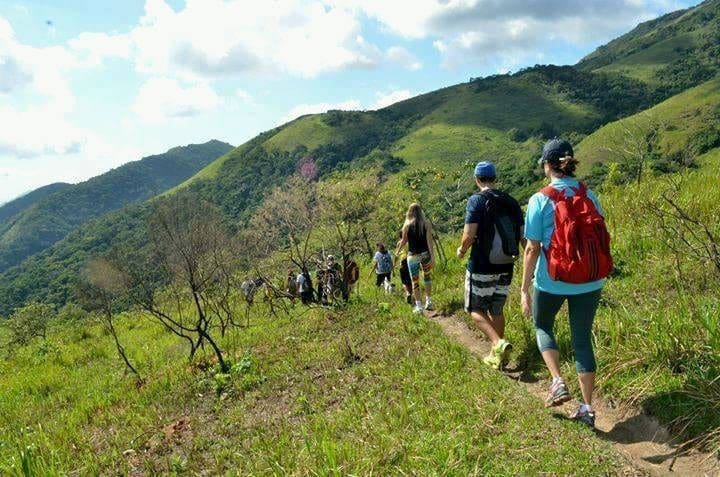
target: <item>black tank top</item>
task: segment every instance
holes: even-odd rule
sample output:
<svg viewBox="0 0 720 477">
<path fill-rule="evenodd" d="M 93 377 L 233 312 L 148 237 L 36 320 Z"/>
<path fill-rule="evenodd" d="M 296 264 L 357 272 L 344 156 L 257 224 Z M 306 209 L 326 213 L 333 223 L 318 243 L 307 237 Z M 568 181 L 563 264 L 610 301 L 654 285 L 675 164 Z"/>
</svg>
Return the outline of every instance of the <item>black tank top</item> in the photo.
<svg viewBox="0 0 720 477">
<path fill-rule="evenodd" d="M 407 234 L 408 238 L 408 249 L 410 254 L 420 254 L 429 251 L 427 240 L 425 227 L 419 227 L 418 225 L 413 223 L 408 228 Z"/>
</svg>

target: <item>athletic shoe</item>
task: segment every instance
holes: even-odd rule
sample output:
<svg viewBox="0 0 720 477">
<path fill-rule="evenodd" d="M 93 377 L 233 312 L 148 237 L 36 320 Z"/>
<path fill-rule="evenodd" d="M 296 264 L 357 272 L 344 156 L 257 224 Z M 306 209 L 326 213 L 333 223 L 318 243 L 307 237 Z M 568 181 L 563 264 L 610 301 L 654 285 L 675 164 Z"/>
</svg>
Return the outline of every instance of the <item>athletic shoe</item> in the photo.
<svg viewBox="0 0 720 477">
<path fill-rule="evenodd" d="M 499 355 L 492 350 L 491 350 L 489 354 L 483 358 L 483 363 L 492 368 L 496 370 L 501 369 L 502 365 L 501 359 Z"/>
<path fill-rule="evenodd" d="M 559 381 L 559 382 L 551 384 L 549 391 L 548 396 L 545 401 L 546 407 L 551 407 L 558 406 L 570 400 L 571 398 L 570 394 L 564 381 Z"/>
<path fill-rule="evenodd" d="M 413 301 L 413 295 L 411 294 L 407 294 L 406 297 L 407 304 L 412 305 Z"/>
<path fill-rule="evenodd" d="M 501 370 L 503 365 L 506 364 L 509 354 L 512 349 L 512 345 L 508 341 L 501 339 L 497 344 L 492 347 L 490 353 L 482 360 L 485 364 L 497 370 Z"/>
<path fill-rule="evenodd" d="M 432 302 L 431 298 L 427 297 L 426 300 L 425 306 L 425 310 L 429 311 L 433 311 L 434 310 L 434 306 Z"/>
<path fill-rule="evenodd" d="M 595 428 L 595 413 L 592 411 L 585 410 L 581 404 L 576 411 L 572 415 L 571 413 L 570 419 L 581 423 L 586 425 L 591 428 Z"/>
<path fill-rule="evenodd" d="M 413 313 L 416 314 L 422 314 L 423 312 L 423 307 L 420 305 L 415 305 L 413 309 Z"/>
</svg>

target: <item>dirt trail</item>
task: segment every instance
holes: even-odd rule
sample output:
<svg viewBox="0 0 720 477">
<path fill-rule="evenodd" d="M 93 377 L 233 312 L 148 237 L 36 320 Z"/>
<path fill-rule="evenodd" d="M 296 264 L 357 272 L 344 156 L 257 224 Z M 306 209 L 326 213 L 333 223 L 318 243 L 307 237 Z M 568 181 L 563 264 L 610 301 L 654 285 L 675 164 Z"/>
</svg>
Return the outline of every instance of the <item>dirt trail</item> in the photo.
<svg viewBox="0 0 720 477">
<path fill-rule="evenodd" d="M 666 429 L 653 418 L 638 411 L 622 412 L 613 408 L 601 399 L 596 398 L 593 403 L 597 416 L 596 424 L 598 437 L 608 440 L 623 455 L 628 459 L 630 466 L 618 472 L 623 475 L 641 476 L 645 475 L 656 476 L 672 475 L 687 476 L 720 476 L 720 463 L 718 457 L 708 453 L 692 452 L 681 453 L 672 443 L 672 438 Z M 490 343 L 478 337 L 462 319 L 452 316 L 445 316 L 434 312 L 427 315 L 431 320 L 439 324 L 443 331 L 478 356 L 486 356 L 490 349 Z M 505 372 L 507 376 L 520 384 L 533 394 L 544 400 L 549 382 L 525 380 L 522 372 Z M 569 414 L 578 403 L 573 401 L 554 409 L 560 413 Z"/>
</svg>

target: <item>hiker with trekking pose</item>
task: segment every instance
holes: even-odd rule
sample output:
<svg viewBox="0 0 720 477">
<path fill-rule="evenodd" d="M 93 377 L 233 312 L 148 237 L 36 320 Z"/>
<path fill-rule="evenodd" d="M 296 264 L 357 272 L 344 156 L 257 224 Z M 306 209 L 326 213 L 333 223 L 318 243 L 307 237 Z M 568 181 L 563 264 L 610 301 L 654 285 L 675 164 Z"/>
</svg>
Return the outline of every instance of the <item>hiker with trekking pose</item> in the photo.
<svg viewBox="0 0 720 477">
<path fill-rule="evenodd" d="M 420 204 L 414 203 L 409 206 L 401 232 L 401 237 L 397 244 L 395 255 L 400 255 L 401 250 L 407 245 L 408 251 L 407 261 L 412 281 L 415 301 L 413 313 L 422 314 L 423 309 L 430 311 L 434 309 L 431 296 L 432 288 L 431 271 L 434 266 L 435 260 L 431 223 L 426 219 Z M 420 288 L 420 273 L 422 269 L 426 298 L 424 308 L 422 302 L 422 296 Z"/>
<path fill-rule="evenodd" d="M 504 337 L 505 325 L 504 309 L 513 275 L 514 264 L 520 253 L 518 248 L 522 238 L 523 216 L 519 203 L 510 195 L 495 188 L 496 171 L 493 163 L 484 161 L 477 164 L 474 170 L 475 180 L 479 191 L 470 197 L 467 202 L 465 224 L 460 245 L 457 250 L 457 258 L 463 258 L 469 248 L 471 251 L 465 275 L 465 309 L 471 316 L 476 325 L 492 343 L 491 352 L 482 360 L 485 364 L 499 370 L 507 363 L 512 346 Z"/>
<path fill-rule="evenodd" d="M 566 141 L 556 138 L 546 143 L 539 162 L 551 183 L 530 198 L 526 213 L 524 267 L 521 291 L 521 306 L 524 314 L 533 318 L 539 350 L 553 378 L 546 401 L 546 406 L 556 406 L 570 400 L 570 393 L 560 373 L 559 354 L 553 331 L 556 316 L 564 302 L 568 302 L 571 338 L 583 401 L 570 418 L 594 428 L 595 413 L 592 407 L 592 396 L 595 384 L 596 366 L 592 342 L 592 328 L 605 279 L 613 267 L 609 245 L 610 239 L 599 202 L 594 193 L 573 177 L 578 162 L 574 157 L 572 146 Z M 534 276 L 534 290 L 530 293 Z"/>
<path fill-rule="evenodd" d="M 374 254 L 373 263 L 370 274 L 374 272 L 376 276 L 376 285 L 378 288 L 382 286 L 386 280 L 390 282 L 393 269 L 393 261 L 391 253 L 388 251 L 383 243 L 378 243 L 376 253 Z"/>
</svg>

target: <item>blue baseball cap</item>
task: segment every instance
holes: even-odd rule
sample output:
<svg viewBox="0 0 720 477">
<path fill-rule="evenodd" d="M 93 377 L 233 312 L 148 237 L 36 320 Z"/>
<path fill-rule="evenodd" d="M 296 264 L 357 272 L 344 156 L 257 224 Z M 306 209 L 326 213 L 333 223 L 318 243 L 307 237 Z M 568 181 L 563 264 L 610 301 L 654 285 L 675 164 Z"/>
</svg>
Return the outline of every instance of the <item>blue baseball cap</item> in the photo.
<svg viewBox="0 0 720 477">
<path fill-rule="evenodd" d="M 483 161 L 478 163 L 475 167 L 474 172 L 475 177 L 496 177 L 496 171 L 493 162 Z"/>
<path fill-rule="evenodd" d="M 543 148 L 542 155 L 538 161 L 539 166 L 540 165 L 545 162 L 553 163 L 555 164 L 559 163 L 561 159 L 567 156 L 574 156 L 573 148 L 569 142 L 565 140 L 556 137 L 545 144 Z"/>
</svg>

